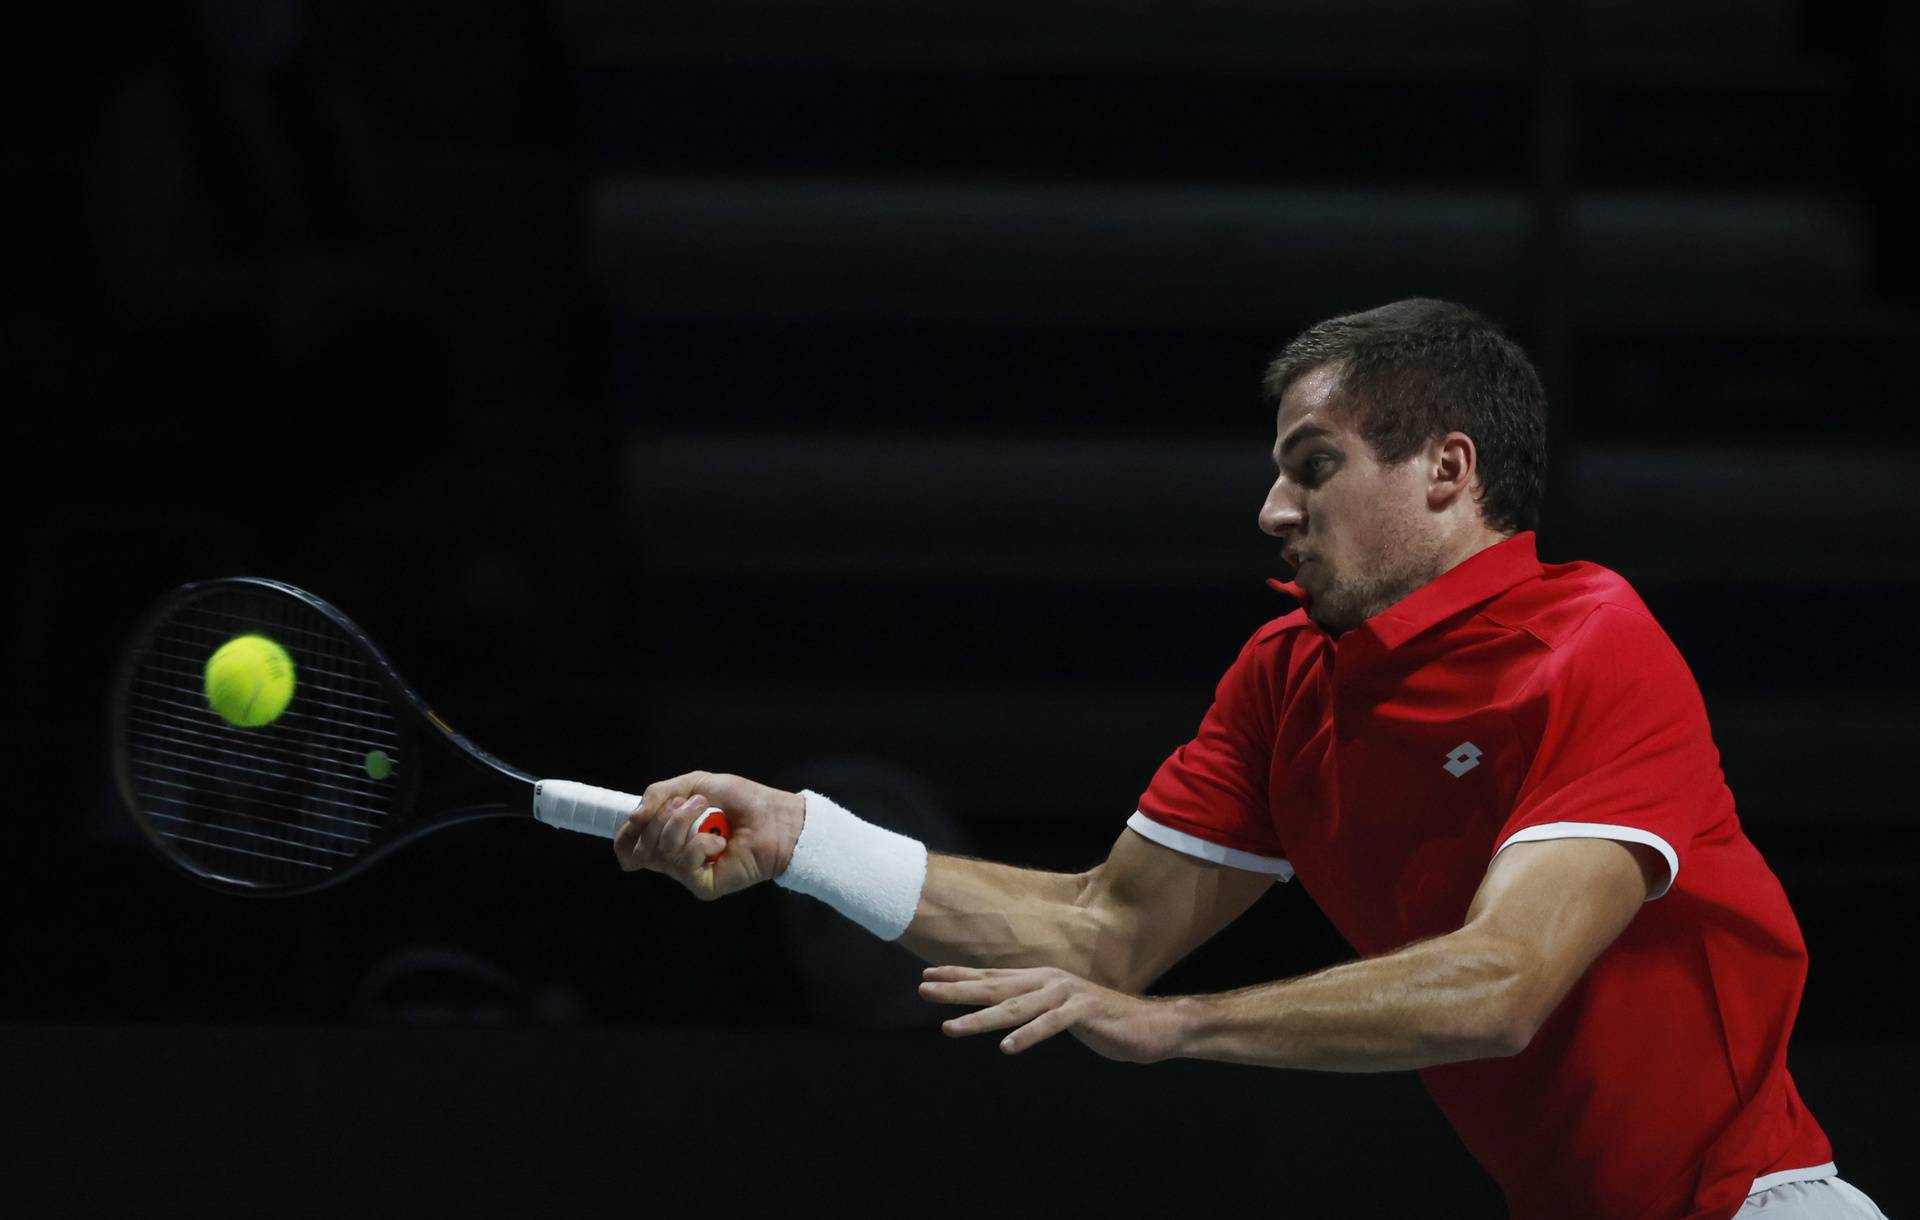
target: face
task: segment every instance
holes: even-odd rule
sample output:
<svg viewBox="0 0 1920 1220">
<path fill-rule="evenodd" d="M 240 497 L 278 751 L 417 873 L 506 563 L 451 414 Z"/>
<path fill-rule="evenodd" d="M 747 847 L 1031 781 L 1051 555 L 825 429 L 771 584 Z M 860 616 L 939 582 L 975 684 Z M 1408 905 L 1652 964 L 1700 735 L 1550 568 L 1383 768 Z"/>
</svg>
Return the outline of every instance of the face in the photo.
<svg viewBox="0 0 1920 1220">
<path fill-rule="evenodd" d="M 1261 530 L 1281 541 L 1296 582 L 1309 594 L 1308 615 L 1331 634 L 1348 630 L 1389 607 L 1439 574 L 1439 541 L 1428 505 L 1427 456 L 1423 451 L 1394 466 L 1378 462 L 1361 436 L 1333 412 L 1336 378 L 1329 370 L 1314 370 L 1295 381 L 1282 398 L 1276 424 L 1276 479 L 1258 516 Z"/>
</svg>

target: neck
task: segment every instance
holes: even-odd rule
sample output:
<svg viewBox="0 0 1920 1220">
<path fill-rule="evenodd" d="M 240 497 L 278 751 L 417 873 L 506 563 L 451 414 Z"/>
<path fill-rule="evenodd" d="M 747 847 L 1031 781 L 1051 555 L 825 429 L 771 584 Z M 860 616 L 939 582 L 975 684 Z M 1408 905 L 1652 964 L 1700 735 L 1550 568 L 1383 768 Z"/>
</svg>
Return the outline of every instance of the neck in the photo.
<svg viewBox="0 0 1920 1220">
<path fill-rule="evenodd" d="M 1498 532 L 1484 525 L 1476 525 L 1444 540 L 1437 558 L 1438 565 L 1435 575 L 1442 574 L 1482 551 L 1500 543 L 1514 535 Z"/>
</svg>

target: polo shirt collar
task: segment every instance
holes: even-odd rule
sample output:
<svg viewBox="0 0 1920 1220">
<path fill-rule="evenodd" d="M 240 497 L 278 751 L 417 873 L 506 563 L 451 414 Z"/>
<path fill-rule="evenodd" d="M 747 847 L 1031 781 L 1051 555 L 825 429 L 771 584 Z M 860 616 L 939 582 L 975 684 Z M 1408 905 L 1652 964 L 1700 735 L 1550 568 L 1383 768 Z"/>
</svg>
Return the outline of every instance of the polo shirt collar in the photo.
<svg viewBox="0 0 1920 1220">
<path fill-rule="evenodd" d="M 1483 603 L 1525 581 L 1541 574 L 1534 531 L 1522 531 L 1474 554 L 1381 613 L 1367 620 L 1357 630 L 1369 632 L 1387 649 L 1393 649 L 1459 612 Z M 1270 579 L 1269 586 L 1307 606 L 1310 595 L 1296 583 Z"/>
</svg>

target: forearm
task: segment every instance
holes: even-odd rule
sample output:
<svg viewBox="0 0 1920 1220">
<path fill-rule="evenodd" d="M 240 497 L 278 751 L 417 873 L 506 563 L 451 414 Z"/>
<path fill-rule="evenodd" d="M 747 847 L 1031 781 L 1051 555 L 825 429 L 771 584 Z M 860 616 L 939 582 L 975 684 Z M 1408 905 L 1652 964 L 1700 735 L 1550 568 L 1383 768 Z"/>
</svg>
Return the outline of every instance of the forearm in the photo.
<svg viewBox="0 0 1920 1220">
<path fill-rule="evenodd" d="M 993 967 L 1055 966 L 1085 975 L 1092 974 L 1096 946 L 1100 943 L 1095 912 L 1081 905 L 1086 889 L 1084 876 L 1029 870 L 972 858 L 929 853 L 925 883 L 912 921 L 898 942 L 927 963 Z"/>
<path fill-rule="evenodd" d="M 1169 1001 L 1178 1030 L 1173 1058 L 1201 1058 L 1257 1066 L 1351 1072 L 1407 1070 L 1516 1053 L 1520 1045 L 1511 1016 L 1521 985 L 1510 953 L 1501 946 L 1460 932 L 1294 979 L 1213 995 L 1175 997 Z"/>
</svg>

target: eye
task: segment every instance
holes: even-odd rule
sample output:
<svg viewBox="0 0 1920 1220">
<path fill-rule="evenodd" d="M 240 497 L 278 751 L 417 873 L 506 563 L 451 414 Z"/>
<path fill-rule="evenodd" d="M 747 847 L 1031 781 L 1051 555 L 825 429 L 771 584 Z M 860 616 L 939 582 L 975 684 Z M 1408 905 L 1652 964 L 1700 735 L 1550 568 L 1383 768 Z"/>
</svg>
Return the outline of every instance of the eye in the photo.
<svg viewBox="0 0 1920 1220">
<path fill-rule="evenodd" d="M 1302 465 L 1303 481 L 1310 485 L 1316 484 L 1323 480 L 1326 474 L 1334 463 L 1330 455 L 1323 452 L 1317 452 L 1307 456 Z"/>
</svg>

